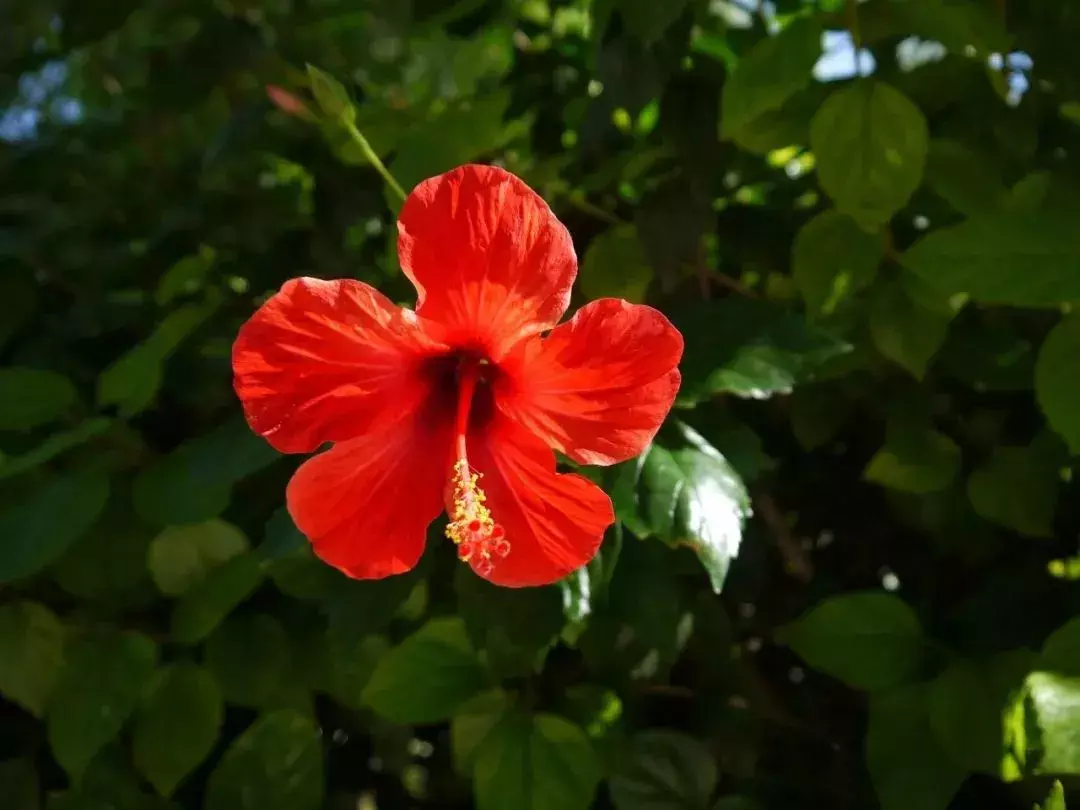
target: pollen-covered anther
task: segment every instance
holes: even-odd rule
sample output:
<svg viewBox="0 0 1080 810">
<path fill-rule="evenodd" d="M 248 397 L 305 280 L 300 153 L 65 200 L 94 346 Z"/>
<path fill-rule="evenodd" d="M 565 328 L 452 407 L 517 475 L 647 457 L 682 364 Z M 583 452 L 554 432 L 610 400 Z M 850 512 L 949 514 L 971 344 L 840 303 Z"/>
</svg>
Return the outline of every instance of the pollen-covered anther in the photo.
<svg viewBox="0 0 1080 810">
<path fill-rule="evenodd" d="M 504 558 L 510 553 L 510 545 L 505 536 L 505 530 L 493 520 L 490 511 L 485 505 L 486 497 L 479 485 L 480 475 L 472 472 L 466 462 L 458 461 L 453 468 L 453 509 L 450 522 L 446 529 L 446 535 L 456 544 L 459 559 L 469 564 L 480 575 L 488 575 L 494 568 L 493 557 Z"/>
</svg>

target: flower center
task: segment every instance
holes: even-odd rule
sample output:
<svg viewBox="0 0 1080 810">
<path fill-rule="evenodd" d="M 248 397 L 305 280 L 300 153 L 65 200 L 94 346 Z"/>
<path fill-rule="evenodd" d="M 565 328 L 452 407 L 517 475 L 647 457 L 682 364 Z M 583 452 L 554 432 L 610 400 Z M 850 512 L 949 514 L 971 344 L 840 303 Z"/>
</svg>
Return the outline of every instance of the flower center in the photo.
<svg viewBox="0 0 1080 810">
<path fill-rule="evenodd" d="M 479 575 L 486 576 L 494 569 L 496 559 L 504 558 L 510 553 L 510 544 L 506 539 L 503 527 L 495 523 L 487 506 L 485 493 L 479 484 L 482 475 L 470 467 L 467 455 L 467 434 L 472 403 L 481 372 L 481 362 L 472 358 L 461 360 L 458 370 L 458 393 L 454 433 L 455 459 L 452 470 L 453 508 L 445 534 L 456 544 L 459 559 L 467 563 Z"/>
</svg>

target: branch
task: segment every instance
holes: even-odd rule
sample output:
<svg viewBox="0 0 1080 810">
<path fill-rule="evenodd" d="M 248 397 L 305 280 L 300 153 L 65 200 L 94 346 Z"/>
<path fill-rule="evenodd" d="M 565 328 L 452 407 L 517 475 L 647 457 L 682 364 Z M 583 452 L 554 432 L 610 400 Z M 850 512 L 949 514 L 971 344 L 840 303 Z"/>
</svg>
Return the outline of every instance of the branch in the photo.
<svg viewBox="0 0 1080 810">
<path fill-rule="evenodd" d="M 803 583 L 809 582 L 814 576 L 813 565 L 808 555 L 791 531 L 783 515 L 770 493 L 760 491 L 754 499 L 758 512 L 776 541 L 787 572 Z"/>
</svg>

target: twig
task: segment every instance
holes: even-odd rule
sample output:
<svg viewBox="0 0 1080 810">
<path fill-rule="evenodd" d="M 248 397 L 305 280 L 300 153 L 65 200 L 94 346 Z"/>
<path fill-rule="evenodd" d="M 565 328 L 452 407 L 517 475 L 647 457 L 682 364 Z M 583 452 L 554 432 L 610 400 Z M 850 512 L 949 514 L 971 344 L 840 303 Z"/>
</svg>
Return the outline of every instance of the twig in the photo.
<svg viewBox="0 0 1080 810">
<path fill-rule="evenodd" d="M 760 295 L 737 279 L 722 273 L 710 274 L 709 279 L 711 283 L 715 283 L 731 291 L 748 298 L 760 298 Z"/>
<path fill-rule="evenodd" d="M 776 541 L 788 573 L 803 583 L 809 582 L 814 576 L 813 566 L 807 554 L 792 533 L 772 495 L 766 492 L 759 492 L 754 499 L 758 511 Z"/>
<path fill-rule="evenodd" d="M 707 264 L 703 240 L 699 239 L 698 245 L 697 273 L 699 284 L 700 292 L 703 299 L 707 301 L 712 298 L 711 277 L 709 268 Z"/>
<path fill-rule="evenodd" d="M 862 46 L 862 40 L 859 21 L 858 10 L 858 4 L 859 0 L 846 0 L 845 9 L 847 21 L 847 26 L 852 37 L 856 57 L 856 68 L 858 71 L 858 53 Z M 861 77 L 861 71 L 859 73 Z"/>
<path fill-rule="evenodd" d="M 609 224 L 617 226 L 627 224 L 624 220 L 600 207 L 590 202 L 582 196 L 572 193 L 564 195 L 571 205 L 581 211 L 597 218 Z"/>
</svg>

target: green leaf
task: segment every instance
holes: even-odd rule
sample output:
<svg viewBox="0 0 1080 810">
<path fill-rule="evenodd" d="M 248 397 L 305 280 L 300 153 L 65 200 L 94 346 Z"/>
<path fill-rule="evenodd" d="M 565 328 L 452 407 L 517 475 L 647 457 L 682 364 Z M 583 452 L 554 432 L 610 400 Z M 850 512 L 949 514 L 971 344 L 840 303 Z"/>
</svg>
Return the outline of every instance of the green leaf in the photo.
<svg viewBox="0 0 1080 810">
<path fill-rule="evenodd" d="M 1066 810 L 1065 793 L 1061 781 L 1055 780 L 1046 799 L 1042 805 L 1036 805 L 1036 810 Z"/>
<path fill-rule="evenodd" d="M 969 219 L 958 225 L 934 230 L 914 244 L 902 257 L 903 265 L 946 296 L 963 292 L 979 303 L 1032 307 L 1050 306 L 1080 298 L 1080 231 L 1075 230 L 1075 219 L 1066 212 L 1040 213 L 1010 213 Z"/>
<path fill-rule="evenodd" d="M 747 425 L 725 415 L 717 419 L 710 419 L 708 423 L 702 425 L 702 429 L 708 440 L 729 462 L 743 480 L 747 483 L 752 483 L 777 468 L 777 460 L 765 452 L 762 438 Z"/>
<path fill-rule="evenodd" d="M 246 536 L 235 526 L 217 518 L 200 524 L 168 527 L 158 534 L 151 543 L 148 553 L 147 563 L 154 581 L 163 594 L 177 597 L 204 580 L 210 570 L 247 551 L 250 547 Z"/>
<path fill-rule="evenodd" d="M 1035 170 L 1025 175 L 1011 187 L 1003 204 L 1005 210 L 1016 213 L 1029 214 L 1036 212 L 1042 209 L 1050 192 L 1054 177 L 1051 172 L 1044 170 Z"/>
<path fill-rule="evenodd" d="M 984 58 L 993 53 L 1009 52 L 1013 40 L 1003 26 L 999 15 L 989 8 L 974 0 L 910 0 L 892 4 L 886 11 L 894 17 L 896 27 L 905 32 L 941 43 L 952 52 L 963 53 L 970 48 L 978 55 Z"/>
<path fill-rule="evenodd" d="M 77 397 L 76 389 L 67 377 L 50 371 L 25 368 L 0 368 L 0 430 L 28 430 L 62 418 L 73 406 Z"/>
<path fill-rule="evenodd" d="M 385 637 L 378 635 L 361 636 L 353 632 L 342 632 L 330 626 L 320 639 L 319 660 L 320 669 L 314 686 L 332 697 L 347 708 L 363 708 L 362 692 L 383 657 L 389 650 L 391 645 Z"/>
<path fill-rule="evenodd" d="M 889 425 L 885 444 L 872 458 L 863 473 L 865 479 L 896 490 L 918 494 L 924 494 L 945 489 L 953 480 L 959 471 L 961 454 L 958 446 L 947 436 L 929 427 L 900 420 L 892 420 Z"/>
<path fill-rule="evenodd" d="M 380 583 L 396 581 L 399 577 L 370 581 L 356 581 L 356 588 L 349 587 L 350 582 L 341 572 L 325 563 L 315 556 L 307 540 L 295 530 L 304 544 L 291 552 L 270 560 L 267 567 L 270 578 L 281 592 L 292 598 L 327 603 L 336 613 L 351 612 L 344 594 L 360 590 L 370 583 L 378 590 Z M 380 616 L 385 615 L 388 622 L 393 610 L 380 610 Z M 264 559 L 268 558 L 261 546 L 256 553 Z M 365 619 L 362 609 L 358 613 Z"/>
<path fill-rule="evenodd" d="M 224 423 L 209 434 L 187 441 L 164 457 L 142 468 L 134 483 L 133 497 L 137 512 L 152 525 L 164 526 L 203 522 L 220 515 L 229 504 L 233 484 L 264 468 L 280 457 L 262 438 L 254 434 L 242 418 Z"/>
<path fill-rule="evenodd" d="M 957 660 L 933 681 L 926 696 L 929 720 L 938 741 L 948 753 L 952 760 L 970 770 L 997 776 L 1002 775 L 1002 765 L 1007 754 L 1003 721 L 1011 694 L 1021 687 L 1032 662 L 1031 651 L 1018 651 L 999 655 L 992 659 L 980 661 Z"/>
<path fill-rule="evenodd" d="M 1072 677 L 1080 677 L 1080 617 L 1074 617 L 1055 631 L 1045 640 L 1041 654 L 1040 669 Z"/>
<path fill-rule="evenodd" d="M 1016 776 L 1065 775 L 1080 774 L 1080 678 L 1068 677 L 1046 672 L 1033 672 L 1028 675 L 1023 688 L 1015 698 L 1007 723 L 1010 744 L 1017 757 L 1020 773 Z"/>
<path fill-rule="evenodd" d="M 22 601 L 0 606 L 0 692 L 38 717 L 44 714 L 64 661 L 65 628 L 55 614 L 46 607 L 34 602 Z"/>
<path fill-rule="evenodd" d="M 68 790 L 61 793 L 50 792 L 47 803 L 47 810 L 176 810 L 175 806 L 142 790 L 143 780 L 130 764 L 130 757 L 118 741 L 108 746 L 97 755 L 81 779 Z"/>
<path fill-rule="evenodd" d="M 886 223 L 904 206 L 921 183 L 928 147 L 928 126 L 922 111 L 901 93 L 888 85 L 874 80 L 861 80 L 833 93 L 820 108 L 811 123 L 810 138 L 821 186 L 838 208 L 867 227 Z"/>
<path fill-rule="evenodd" d="M 561 591 L 555 586 L 521 589 L 506 589 L 490 584 L 474 574 L 468 566 L 459 565 L 453 579 L 458 599 L 458 613 L 464 621 L 473 649 L 483 653 L 493 670 L 504 677 L 527 676 L 540 671 L 547 653 L 556 640 L 565 623 Z"/>
<path fill-rule="evenodd" d="M 455 768 L 461 775 L 471 775 L 477 751 L 489 734 L 510 711 L 512 704 L 508 695 L 503 689 L 494 689 L 478 695 L 461 707 L 451 720 L 450 730 L 451 748 Z"/>
<path fill-rule="evenodd" d="M 567 632 L 575 633 L 580 626 L 592 611 L 593 590 L 591 568 L 591 564 L 583 566 L 565 577 L 557 583 L 562 599 L 562 610 L 566 620 L 572 625 L 564 630 L 564 639 Z"/>
<path fill-rule="evenodd" d="M 778 631 L 777 640 L 792 647 L 809 665 L 841 680 L 854 688 L 877 691 L 901 684 L 916 675 L 923 663 L 925 641 L 918 618 L 908 605 L 897 597 L 886 593 L 868 592 L 843 595 L 827 599 L 794 622 Z"/>
<path fill-rule="evenodd" d="M 617 8 L 627 30 L 645 44 L 656 42 L 670 26 L 676 22 L 689 4 L 689 0 L 672 0 L 662 3 L 656 3 L 649 0 L 622 0 L 618 3 Z"/>
<path fill-rule="evenodd" d="M 850 404 L 841 391 L 837 391 L 833 386 L 818 384 L 798 388 L 792 395 L 790 413 L 792 432 L 802 448 L 806 450 L 813 450 L 829 443 L 841 429 L 850 414 Z"/>
<path fill-rule="evenodd" d="M 381 630 L 388 625 L 423 579 L 425 563 L 422 559 L 420 565 L 409 573 L 377 580 L 358 580 L 347 578 L 320 561 L 316 561 L 322 570 L 333 574 L 333 580 L 322 579 L 326 586 L 321 599 L 321 609 L 327 617 L 331 629 L 344 635 L 351 633 L 354 638 Z M 307 554 L 314 558 L 309 546 Z"/>
<path fill-rule="evenodd" d="M 1037 441 L 1026 447 L 997 447 L 990 459 L 972 472 L 967 485 L 968 496 L 976 512 L 984 518 L 1025 535 L 1036 537 L 1052 537 L 1053 523 L 1061 482 L 1059 471 L 1065 459 L 1057 459 L 1051 449 Z"/>
<path fill-rule="evenodd" d="M 347 122 L 353 122 L 356 118 L 356 110 L 347 91 L 343 85 L 329 74 L 308 63 L 307 70 L 309 85 L 316 100 L 322 111 L 332 118 Z"/>
<path fill-rule="evenodd" d="M 169 797 L 176 788 L 211 752 L 220 732 L 224 710 L 222 694 L 212 675 L 202 668 L 190 664 L 180 663 L 169 666 L 160 673 L 155 688 L 146 696 L 135 717 L 132 735 L 133 760 L 136 767 L 162 796 Z"/>
<path fill-rule="evenodd" d="M 49 742 L 57 760 L 74 779 L 78 780 L 98 751 L 117 736 L 126 721 L 136 708 L 145 688 L 152 680 L 157 660 L 157 648 L 150 639 L 140 634 L 112 630 L 91 633 L 78 640 L 69 650 L 65 667 L 50 702 L 47 720 Z"/>
<path fill-rule="evenodd" d="M 99 407 L 117 406 L 120 417 L 129 418 L 147 409 L 153 402 L 162 384 L 164 371 L 163 361 L 143 345 L 137 345 L 116 360 L 101 373 L 97 383 L 96 400 Z"/>
<path fill-rule="evenodd" d="M 718 393 L 727 392 L 743 398 L 764 399 L 776 394 L 789 394 L 797 384 L 812 379 L 815 371 L 825 361 L 850 352 L 851 346 L 807 324 L 804 318 L 760 300 L 731 296 L 718 301 L 703 301 L 672 314 L 672 321 L 685 337 L 686 347 L 681 366 L 683 381 L 678 400 L 680 406 L 692 406 Z"/>
<path fill-rule="evenodd" d="M 179 295 L 195 291 L 212 268 L 216 257 L 216 252 L 212 247 L 202 246 L 196 254 L 184 257 L 169 267 L 160 279 L 155 295 L 155 301 L 161 307 L 166 305 Z"/>
<path fill-rule="evenodd" d="M 918 379 L 923 379 L 930 362 L 944 343 L 954 314 L 948 307 L 931 307 L 912 296 L 904 283 L 898 280 L 879 285 L 873 292 L 868 311 L 869 330 L 875 346 L 881 354 L 900 365 Z"/>
<path fill-rule="evenodd" d="M 70 430 L 54 433 L 33 449 L 11 458 L 0 458 L 0 479 L 24 473 L 41 466 L 66 452 L 83 444 L 114 426 L 114 420 L 102 417 L 96 417 L 85 420 Z"/>
<path fill-rule="evenodd" d="M 590 299 L 609 297 L 621 298 L 633 302 L 642 302 L 653 276 L 653 270 L 638 239 L 636 230 L 633 225 L 620 225 L 601 234 L 590 243 L 583 260 L 579 277 L 582 292 Z"/>
<path fill-rule="evenodd" d="M 871 283 L 885 254 L 885 243 L 882 233 L 867 233 L 851 217 L 834 210 L 827 210 L 814 217 L 801 228 L 795 238 L 792 250 L 793 277 L 811 313 L 825 315 L 833 314 L 838 306 Z"/>
<path fill-rule="evenodd" d="M 126 418 L 136 415 L 151 405 L 161 385 L 164 363 L 186 338 L 214 314 L 220 305 L 220 299 L 216 294 L 197 304 L 187 304 L 166 315 L 146 339 L 123 355 L 101 373 L 97 386 L 97 402 L 99 407 L 118 406 L 120 415 Z"/>
<path fill-rule="evenodd" d="M 682 442 L 668 445 L 655 441 L 645 453 L 639 484 L 641 515 L 652 533 L 671 545 L 686 545 L 696 553 L 707 573 L 714 592 L 721 592 L 731 561 L 737 556 L 742 539 L 744 522 L 751 512 L 749 495 L 742 480 L 724 456 L 693 429 L 683 423 L 676 423 Z"/>
<path fill-rule="evenodd" d="M 109 479 L 102 475 L 84 471 L 54 478 L 43 487 L 0 513 L 0 583 L 9 582 L 31 576 L 52 563 L 94 524 L 105 507 L 109 494 Z"/>
<path fill-rule="evenodd" d="M 742 148 L 754 154 L 765 156 L 777 149 L 784 149 L 793 145 L 804 146 L 809 144 L 810 122 L 828 93 L 828 85 L 813 83 L 807 88 L 796 93 L 778 109 L 769 111 L 746 123 L 731 134 L 731 139 Z"/>
<path fill-rule="evenodd" d="M 634 736 L 629 756 L 622 759 L 622 767 L 611 777 L 609 789 L 616 810 L 706 810 L 718 780 L 717 764 L 710 753 L 701 742 L 684 734 L 671 731 L 656 730 L 642 732 Z"/>
<path fill-rule="evenodd" d="M 289 670 L 291 655 L 288 636 L 280 623 L 271 616 L 262 614 L 230 617 L 215 630 L 206 642 L 205 661 L 206 665 L 220 686 L 222 694 L 229 703 L 254 707 L 267 706 L 281 688 Z"/>
<path fill-rule="evenodd" d="M 92 528 L 69 548 L 53 567 L 53 579 L 68 593 L 82 600 L 107 606 L 125 609 L 144 606 L 157 597 L 147 566 L 147 556 L 153 530 L 144 526 L 131 512 L 129 489 L 123 485 L 114 489 L 104 512 Z"/>
<path fill-rule="evenodd" d="M 1035 358 L 1035 344 L 1019 330 L 1014 322 L 997 318 L 995 313 L 988 313 L 977 320 L 968 319 L 960 328 L 950 330 L 949 337 L 938 358 L 937 367 L 943 372 L 964 382 L 976 391 L 1029 391 L 1033 386 Z"/>
<path fill-rule="evenodd" d="M 688 632 L 693 629 L 693 618 L 688 612 L 674 565 L 676 558 L 664 544 L 628 537 L 623 544 L 609 588 L 608 599 L 592 617 L 578 644 L 589 663 L 590 672 L 597 678 L 602 674 L 619 683 L 662 677 L 686 644 Z"/>
<path fill-rule="evenodd" d="M 37 810 L 40 806 L 40 792 L 38 776 L 32 761 L 28 759 L 14 759 L 0 762 L 0 806 L 7 810 Z"/>
<path fill-rule="evenodd" d="M 389 168 L 390 172 L 406 191 L 423 180 L 474 160 L 500 146 L 513 131 L 504 121 L 510 102 L 509 88 L 502 87 L 485 95 L 475 96 L 466 103 L 453 104 L 431 119 L 410 129 L 396 145 L 395 156 Z"/>
<path fill-rule="evenodd" d="M 926 166 L 926 180 L 928 185 L 957 211 L 968 216 L 990 214 L 1002 208 L 1008 192 L 995 164 L 970 150 L 960 141 L 942 138 L 936 138 L 931 141 Z"/>
<path fill-rule="evenodd" d="M 363 701 L 380 715 L 393 722 L 401 724 L 428 724 L 447 720 L 465 702 L 488 687 L 488 677 L 469 641 L 464 621 L 459 618 L 440 618 L 431 620 L 388 653 L 380 662 L 363 692 Z"/>
<path fill-rule="evenodd" d="M 1049 333 L 1039 352 L 1035 368 L 1035 390 L 1037 401 L 1051 428 L 1064 439 L 1073 455 L 1080 454 L 1080 386 L 1074 373 L 1076 359 L 1080 350 L 1080 317 L 1073 316 L 1063 320 Z"/>
<path fill-rule="evenodd" d="M 318 730 L 310 719 L 293 710 L 279 710 L 260 717 L 233 742 L 208 780 L 204 810 L 319 810 L 323 805 L 324 782 L 322 745 Z"/>
<path fill-rule="evenodd" d="M 210 634 L 229 614 L 237 606 L 256 590 L 263 578 L 263 572 L 258 559 L 253 553 L 241 555 L 216 568 L 200 583 L 184 594 L 174 607 L 171 618 L 171 635 L 173 640 L 182 644 L 196 644 Z"/>
<path fill-rule="evenodd" d="M 504 717 L 486 736 L 476 753 L 474 765 L 474 785 L 477 810 L 503 810 L 507 808 L 529 808 L 533 810 L 588 810 L 601 775 L 598 761 L 589 740 L 581 728 L 562 718 L 548 714 L 527 715 L 513 711 Z"/>
<path fill-rule="evenodd" d="M 966 769 L 952 760 L 937 740 L 930 723 L 928 703 L 930 687 L 918 683 L 871 696 L 866 742 L 866 756 L 867 764 L 882 810 L 945 810 L 966 776 Z"/>
<path fill-rule="evenodd" d="M 286 507 L 282 506 L 272 514 L 266 524 L 263 541 L 258 547 L 257 552 L 264 560 L 273 561 L 292 557 L 308 550 L 308 541 L 295 525 Z"/>
<path fill-rule="evenodd" d="M 721 115 L 721 137 L 733 138 L 743 129 L 755 123 L 765 114 L 777 111 L 794 95 L 810 84 L 814 67 L 822 53 L 822 28 L 818 17 L 801 17 L 792 22 L 775 35 L 767 35 L 756 43 L 739 61 L 735 70 L 727 79 L 723 88 Z"/>
</svg>

